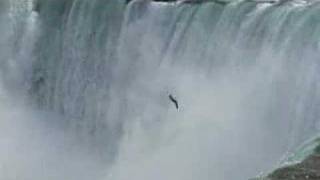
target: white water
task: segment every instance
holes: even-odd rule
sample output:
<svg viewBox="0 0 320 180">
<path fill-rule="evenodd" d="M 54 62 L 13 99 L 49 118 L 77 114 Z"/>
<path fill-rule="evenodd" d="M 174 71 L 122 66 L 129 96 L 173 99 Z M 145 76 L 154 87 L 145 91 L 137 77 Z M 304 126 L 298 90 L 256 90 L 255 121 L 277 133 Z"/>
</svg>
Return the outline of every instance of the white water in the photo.
<svg viewBox="0 0 320 180">
<path fill-rule="evenodd" d="M 224 6 L 213 3 L 193 5 L 133 2 L 126 7 L 122 2 L 108 0 L 42 1 L 39 12 L 32 11 L 32 1 L 22 0 L 12 0 L 1 3 L 0 38 L 1 86 L 0 93 L 6 99 L 1 101 L 1 137 L 0 146 L 7 147 L 5 151 L 0 151 L 1 167 L 0 179 L 34 180 L 47 179 L 52 180 L 75 179 L 132 180 L 145 179 L 192 180 L 220 179 L 232 180 L 247 179 L 274 168 L 283 156 L 319 130 L 318 60 L 319 42 L 318 4 L 285 3 L 281 5 L 259 4 L 251 2 L 234 2 Z M 178 112 L 169 100 L 169 92 L 177 97 L 180 107 Z"/>
</svg>

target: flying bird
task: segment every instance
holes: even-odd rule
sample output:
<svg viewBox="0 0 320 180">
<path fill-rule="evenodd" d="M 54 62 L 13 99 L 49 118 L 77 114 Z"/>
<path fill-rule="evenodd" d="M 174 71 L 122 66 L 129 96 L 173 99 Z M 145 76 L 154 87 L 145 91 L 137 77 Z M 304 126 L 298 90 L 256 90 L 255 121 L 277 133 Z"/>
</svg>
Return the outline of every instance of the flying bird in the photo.
<svg viewBox="0 0 320 180">
<path fill-rule="evenodd" d="M 177 100 L 170 94 L 169 93 L 169 98 L 174 104 L 177 110 L 178 110 L 179 106 Z"/>
</svg>

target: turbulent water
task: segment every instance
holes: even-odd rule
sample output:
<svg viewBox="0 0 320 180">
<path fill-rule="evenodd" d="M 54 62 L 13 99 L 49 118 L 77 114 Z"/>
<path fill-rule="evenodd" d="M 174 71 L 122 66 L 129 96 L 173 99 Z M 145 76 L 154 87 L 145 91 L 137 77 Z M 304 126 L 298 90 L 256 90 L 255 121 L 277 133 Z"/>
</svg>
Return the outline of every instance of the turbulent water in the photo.
<svg viewBox="0 0 320 180">
<path fill-rule="evenodd" d="M 251 1 L 213 2 L 193 4 L 133 1 L 128 4 L 118 0 L 1 0 L 0 6 L 0 179 L 7 180 L 160 180 L 244 180 L 273 169 L 285 157 L 304 141 L 313 136 L 320 130 L 320 73 L 319 69 L 320 33 L 319 2 L 291 1 L 276 3 L 259 3 Z M 180 106 L 178 111 L 168 97 L 170 93 L 176 98 Z"/>
</svg>

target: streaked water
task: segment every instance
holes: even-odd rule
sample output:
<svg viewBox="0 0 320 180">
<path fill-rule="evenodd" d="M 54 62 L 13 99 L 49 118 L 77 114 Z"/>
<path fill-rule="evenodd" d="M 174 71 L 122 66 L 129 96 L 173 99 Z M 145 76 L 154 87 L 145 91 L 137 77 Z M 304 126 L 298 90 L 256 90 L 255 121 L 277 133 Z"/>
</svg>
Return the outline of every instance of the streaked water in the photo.
<svg viewBox="0 0 320 180">
<path fill-rule="evenodd" d="M 189 4 L 133 1 L 128 5 L 121 1 L 109 0 L 45 0 L 36 2 L 31 0 L 8 0 L 0 2 L 0 60 L 1 64 L 0 94 L 3 98 L 0 103 L 2 140 L 0 146 L 8 147 L 9 151 L 0 151 L 0 179 L 36 180 L 45 179 L 51 180 L 75 179 L 132 180 L 145 179 L 192 180 L 221 179 L 232 180 L 247 179 L 274 168 L 282 159 L 304 141 L 316 134 L 320 127 L 319 114 L 319 72 L 318 68 L 319 36 L 319 6 L 317 2 L 292 1 L 276 4 L 241 1 L 233 1 L 227 4 L 217 3 Z M 169 93 L 176 97 L 180 106 L 178 112 L 168 98 Z M 4 129 L 18 129 L 9 132 Z M 26 149 L 24 154 L 19 150 Z"/>
</svg>

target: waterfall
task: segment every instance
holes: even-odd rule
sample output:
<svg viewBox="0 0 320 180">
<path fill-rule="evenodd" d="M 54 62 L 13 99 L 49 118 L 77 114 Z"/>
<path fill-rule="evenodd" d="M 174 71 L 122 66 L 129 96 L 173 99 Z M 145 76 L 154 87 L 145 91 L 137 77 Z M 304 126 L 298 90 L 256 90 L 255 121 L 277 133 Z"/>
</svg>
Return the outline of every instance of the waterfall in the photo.
<svg viewBox="0 0 320 180">
<path fill-rule="evenodd" d="M 320 45 L 319 3 L 308 1 L 267 2 L 241 1 L 192 3 L 135 1 L 126 4 L 125 0 L 5 0 L 0 3 L 0 75 L 0 98 L 5 97 L 0 104 L 0 116 L 8 127 L 13 128 L 17 124 L 21 124 L 21 134 L 29 133 L 29 128 L 40 130 L 34 136 L 36 145 L 30 145 L 28 152 L 42 152 L 44 161 L 50 165 L 41 168 L 41 163 L 31 158 L 25 160 L 27 165 L 30 160 L 37 173 L 33 174 L 22 165 L 20 176 L 12 174 L 11 164 L 0 164 L 0 179 L 71 179 L 84 180 L 89 177 L 106 180 L 166 179 L 171 180 L 248 179 L 260 173 L 273 169 L 281 158 L 292 151 L 307 139 L 316 135 L 320 128 L 319 113 L 320 102 L 318 56 Z M 16 104 L 19 115 L 12 119 L 11 104 Z M 177 99 L 179 106 L 178 111 L 169 99 L 169 93 Z M 51 147 L 64 155 L 54 155 L 58 160 L 51 160 Z M 10 132 L 9 144 L 20 144 Z M 12 153 L 14 163 L 18 153 Z M 45 135 L 50 128 L 50 138 Z M 1 158 L 7 156 L 0 151 Z M 50 140 L 55 143 L 44 143 Z"/>
</svg>

